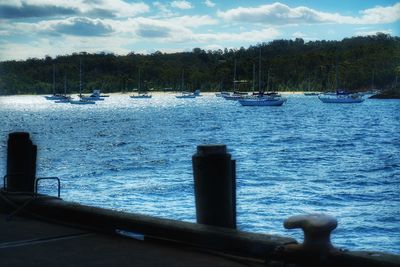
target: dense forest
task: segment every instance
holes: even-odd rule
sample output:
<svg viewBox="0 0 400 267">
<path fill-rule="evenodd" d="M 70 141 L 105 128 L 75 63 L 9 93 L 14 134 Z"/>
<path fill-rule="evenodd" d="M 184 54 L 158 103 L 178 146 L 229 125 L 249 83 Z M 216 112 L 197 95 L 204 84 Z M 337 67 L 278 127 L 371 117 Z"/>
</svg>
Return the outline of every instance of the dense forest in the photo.
<svg viewBox="0 0 400 267">
<path fill-rule="evenodd" d="M 81 65 L 83 92 L 89 92 L 96 88 L 100 89 L 104 92 L 113 92 L 130 91 L 138 87 L 139 68 L 141 87 L 150 90 L 180 90 L 183 83 L 187 90 L 200 89 L 204 91 L 232 90 L 234 77 L 234 68 L 236 64 L 236 73 L 237 89 L 244 91 L 251 91 L 254 85 L 256 89 L 281 91 L 296 90 L 328 91 L 337 88 L 360 91 L 375 88 L 385 89 L 393 86 L 397 76 L 400 76 L 400 38 L 381 33 L 373 36 L 347 38 L 340 41 L 315 41 L 305 42 L 301 39 L 289 40 L 276 40 L 246 48 L 206 51 L 196 47 L 190 52 L 168 54 L 157 52 L 147 55 L 132 52 L 124 56 L 107 53 L 91 54 L 84 52 L 58 56 L 54 58 L 47 56 L 42 59 L 32 58 L 22 61 L 0 61 L 0 94 L 48 94 L 53 92 L 53 76 L 57 93 L 63 91 L 65 79 L 67 83 L 68 93 L 78 92 L 80 77 L 80 61 Z M 182 80 L 182 73 L 184 73 L 184 84 Z"/>
</svg>

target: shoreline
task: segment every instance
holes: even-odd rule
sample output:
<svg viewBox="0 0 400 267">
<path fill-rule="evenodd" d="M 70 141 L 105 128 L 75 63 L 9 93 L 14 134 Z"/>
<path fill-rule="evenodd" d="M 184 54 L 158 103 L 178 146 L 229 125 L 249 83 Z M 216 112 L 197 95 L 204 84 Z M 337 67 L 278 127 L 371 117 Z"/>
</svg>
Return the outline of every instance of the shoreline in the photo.
<svg viewBox="0 0 400 267">
<path fill-rule="evenodd" d="M 180 91 L 149 91 L 148 93 L 152 95 L 175 95 L 180 93 Z M 307 92 L 314 92 L 312 91 L 278 91 L 276 92 L 281 94 L 288 95 L 296 95 L 303 94 Z M 52 94 L 15 94 L 13 95 L 0 95 L 0 97 L 19 96 L 40 96 L 44 97 Z M 137 94 L 137 92 L 113 92 L 109 93 L 105 92 L 103 94 L 112 96 L 121 95 L 128 95 Z M 201 95 L 213 95 L 219 92 L 210 92 L 206 91 L 208 92 L 201 92 Z M 79 95 L 79 93 L 73 93 L 71 94 L 66 94 L 72 96 Z M 82 95 L 88 95 L 91 93 L 85 93 Z M 252 91 L 248 91 L 247 93 L 252 93 Z"/>
</svg>

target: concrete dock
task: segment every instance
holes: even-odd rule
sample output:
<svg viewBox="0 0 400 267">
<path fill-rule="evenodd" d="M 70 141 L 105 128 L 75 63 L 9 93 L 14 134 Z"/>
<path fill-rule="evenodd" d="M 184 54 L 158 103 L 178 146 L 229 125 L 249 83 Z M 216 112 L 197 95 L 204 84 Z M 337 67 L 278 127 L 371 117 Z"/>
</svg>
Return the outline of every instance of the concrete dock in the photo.
<svg viewBox="0 0 400 267">
<path fill-rule="evenodd" d="M 187 245 L 159 240 L 138 240 L 123 236 L 103 234 L 22 217 L 16 215 L 10 218 L 4 213 L 0 213 L 0 266 L 4 267 L 9 266 L 265 266 L 261 261 L 245 258 L 235 257 L 229 255 L 192 247 Z"/>
</svg>

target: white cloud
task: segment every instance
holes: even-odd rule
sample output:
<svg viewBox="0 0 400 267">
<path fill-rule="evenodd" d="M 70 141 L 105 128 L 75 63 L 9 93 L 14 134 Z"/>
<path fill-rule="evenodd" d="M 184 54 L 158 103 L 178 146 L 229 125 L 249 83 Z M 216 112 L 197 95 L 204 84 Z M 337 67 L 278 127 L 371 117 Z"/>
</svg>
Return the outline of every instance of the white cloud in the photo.
<svg viewBox="0 0 400 267">
<path fill-rule="evenodd" d="M 348 24 L 368 24 L 391 23 L 400 19 L 400 3 L 387 7 L 377 7 L 360 11 L 361 17 L 356 17 L 346 16 L 336 13 L 331 13 L 323 12 L 302 6 L 293 8 L 278 2 L 266 5 L 262 5 L 258 7 L 240 7 L 223 12 L 219 10 L 218 16 L 229 22 L 256 23 L 264 23 L 272 25 L 301 24 L 329 23 Z"/>
<path fill-rule="evenodd" d="M 207 7 L 214 7 L 216 4 L 210 0 L 205 0 L 204 3 Z"/>
<path fill-rule="evenodd" d="M 378 33 L 392 34 L 393 31 L 390 29 L 386 29 L 388 30 L 379 30 L 363 31 L 358 31 L 353 35 L 356 36 L 367 36 L 376 35 Z"/>
<path fill-rule="evenodd" d="M 169 6 L 158 1 L 154 2 L 153 1 L 153 6 L 157 8 L 159 11 L 158 17 L 170 17 L 174 15 L 174 14 L 169 8 Z"/>
<path fill-rule="evenodd" d="M 298 32 L 294 32 L 292 35 L 292 37 L 297 38 L 305 38 L 307 35 L 304 33 L 300 31 L 296 31 Z"/>
<path fill-rule="evenodd" d="M 35 37 L 39 36 L 44 37 L 64 35 L 74 35 L 86 37 L 101 36 L 112 35 L 114 31 L 112 24 L 109 20 L 94 19 L 83 17 L 71 17 L 66 19 L 46 20 L 35 23 L 18 22 L 5 24 L 0 26 L 0 36 L 11 35 L 17 33 L 26 37 Z"/>
<path fill-rule="evenodd" d="M 135 16 L 138 14 L 149 12 L 149 6 L 143 2 L 139 3 L 131 3 L 121 0 L 98 0 L 94 1 L 80 0 L 16 0 L 10 1 L 4 0 L 0 0 L 0 9 L 3 8 L 7 11 L 0 15 L 0 17 L 8 18 L 29 17 L 49 17 L 68 16 L 72 15 L 79 16 L 106 17 L 114 17 L 112 16 L 127 17 Z"/>
<path fill-rule="evenodd" d="M 178 0 L 176 1 L 172 1 L 171 4 L 172 7 L 180 9 L 191 9 L 193 7 L 191 3 L 185 0 Z"/>
<path fill-rule="evenodd" d="M 225 47 L 221 46 L 223 45 L 213 44 L 209 44 L 211 45 L 207 45 L 203 46 L 203 49 L 208 50 L 224 50 Z"/>
<path fill-rule="evenodd" d="M 205 43 L 210 42 L 216 42 L 241 41 L 245 40 L 248 43 L 254 43 L 266 41 L 274 39 L 280 36 L 282 34 L 274 28 L 264 28 L 266 29 L 249 31 L 244 31 L 240 33 L 217 33 L 195 34 L 193 37 L 193 39 L 199 42 Z"/>
<path fill-rule="evenodd" d="M 373 24 L 392 23 L 396 21 L 400 20 L 400 2 L 392 6 L 384 7 L 379 6 L 369 9 L 364 10 L 360 12 L 362 15 L 361 20 L 363 24 Z"/>
</svg>

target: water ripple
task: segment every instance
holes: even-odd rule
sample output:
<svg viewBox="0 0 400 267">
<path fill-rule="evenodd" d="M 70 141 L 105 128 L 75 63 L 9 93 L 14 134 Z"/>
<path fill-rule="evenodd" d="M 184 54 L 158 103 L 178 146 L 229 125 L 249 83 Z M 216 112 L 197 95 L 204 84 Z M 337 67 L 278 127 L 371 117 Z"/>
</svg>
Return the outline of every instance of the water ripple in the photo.
<svg viewBox="0 0 400 267">
<path fill-rule="evenodd" d="M 336 246 L 359 250 L 373 250 L 400 253 L 400 138 L 398 134 L 400 106 L 398 101 L 367 100 L 360 105 L 326 105 L 312 97 L 290 97 L 283 107 L 242 108 L 238 103 L 224 100 L 207 95 L 193 101 L 178 100 L 172 95 L 157 96 L 147 101 L 131 100 L 127 95 L 114 95 L 102 103 L 90 107 L 54 104 L 38 96 L 1 97 L 0 116 L 1 129 L 0 156 L 0 171 L 5 174 L 7 133 L 15 131 L 28 131 L 39 148 L 38 163 L 38 176 L 59 176 L 62 181 L 62 197 L 67 200 L 77 201 L 84 204 L 188 221 L 195 221 L 193 182 L 191 157 L 200 143 L 224 143 L 237 162 L 237 177 L 238 225 L 241 230 L 289 235 L 301 240 L 303 236 L 299 230 L 283 230 L 282 223 L 285 218 L 300 213 L 324 212 L 337 216 L 340 227 L 334 232 L 333 241 Z M 54 193 L 54 185 L 43 184 L 43 192 Z"/>
</svg>

